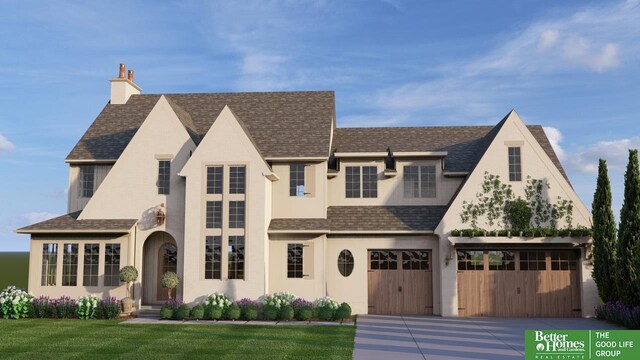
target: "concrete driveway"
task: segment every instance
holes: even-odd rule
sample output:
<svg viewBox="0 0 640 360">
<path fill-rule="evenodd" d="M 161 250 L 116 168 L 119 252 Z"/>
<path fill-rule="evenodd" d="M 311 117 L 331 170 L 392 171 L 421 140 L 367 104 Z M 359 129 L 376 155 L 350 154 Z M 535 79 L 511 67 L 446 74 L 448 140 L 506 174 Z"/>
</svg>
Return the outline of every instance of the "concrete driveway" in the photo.
<svg viewBox="0 0 640 360">
<path fill-rule="evenodd" d="M 395 360 L 414 359 L 493 359 L 500 360 L 524 358 L 524 330 L 560 329 L 621 329 L 615 326 L 594 319 L 574 318 L 445 318 L 433 316 L 396 316 L 362 315 L 358 316 L 354 352 L 354 359 L 359 360 L 391 359 Z"/>
</svg>

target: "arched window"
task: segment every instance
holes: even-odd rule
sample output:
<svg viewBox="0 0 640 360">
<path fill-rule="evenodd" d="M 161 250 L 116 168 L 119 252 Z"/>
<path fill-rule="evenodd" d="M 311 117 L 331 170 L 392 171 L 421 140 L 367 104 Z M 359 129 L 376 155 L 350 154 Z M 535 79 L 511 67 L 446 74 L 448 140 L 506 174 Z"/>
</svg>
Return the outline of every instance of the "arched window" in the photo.
<svg viewBox="0 0 640 360">
<path fill-rule="evenodd" d="M 354 259 L 352 253 L 348 250 L 345 249 L 340 252 L 338 259 L 338 267 L 339 271 L 344 277 L 348 277 L 352 273 L 354 266 Z"/>
</svg>

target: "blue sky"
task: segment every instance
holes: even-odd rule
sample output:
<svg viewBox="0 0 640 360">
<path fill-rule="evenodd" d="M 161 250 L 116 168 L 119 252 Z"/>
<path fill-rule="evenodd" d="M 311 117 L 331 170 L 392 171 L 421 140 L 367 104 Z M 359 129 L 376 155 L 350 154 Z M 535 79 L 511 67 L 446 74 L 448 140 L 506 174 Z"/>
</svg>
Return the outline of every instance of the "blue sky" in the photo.
<svg viewBox="0 0 640 360">
<path fill-rule="evenodd" d="M 527 124 L 544 124 L 580 197 L 591 206 L 598 157 L 605 157 L 609 162 L 616 214 L 621 203 L 623 174 L 628 150 L 640 145 L 640 20 L 639 1 L 376 1 L 193 1 L 171 2 L 145 1 L 71 2 L 0 1 L 0 205 L 0 251 L 28 250 L 28 236 L 14 234 L 15 228 L 66 212 L 68 173 L 64 158 L 109 99 L 109 79 L 116 76 L 119 62 L 136 71 L 136 83 L 147 93 L 285 90 L 335 90 L 338 126 L 470 125 L 496 123 L 513 107 Z"/>
</svg>

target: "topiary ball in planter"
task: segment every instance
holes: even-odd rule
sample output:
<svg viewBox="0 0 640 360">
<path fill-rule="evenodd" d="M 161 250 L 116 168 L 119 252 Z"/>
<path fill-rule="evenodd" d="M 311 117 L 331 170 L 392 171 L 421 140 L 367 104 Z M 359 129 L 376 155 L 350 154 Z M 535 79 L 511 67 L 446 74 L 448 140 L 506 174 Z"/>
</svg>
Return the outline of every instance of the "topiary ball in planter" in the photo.
<svg viewBox="0 0 640 360">
<path fill-rule="evenodd" d="M 160 315 L 161 319 L 168 320 L 173 318 L 173 310 L 172 308 L 167 306 L 163 306 L 160 311 Z"/>
<path fill-rule="evenodd" d="M 217 306 L 207 306 L 209 307 L 205 307 L 204 318 L 210 320 L 219 320 L 222 316 L 222 308 Z"/>
<path fill-rule="evenodd" d="M 175 320 L 183 320 L 189 317 L 191 311 L 188 305 L 184 304 L 182 304 L 175 310 L 173 315 Z"/>
<path fill-rule="evenodd" d="M 335 313 L 334 309 L 327 305 L 326 305 L 319 308 L 318 308 L 317 312 L 317 316 L 319 320 L 325 321 L 329 321 L 333 320 Z"/>
<path fill-rule="evenodd" d="M 241 319 L 244 320 L 248 321 L 255 320 L 258 318 L 258 308 L 254 305 L 247 305 L 247 306 L 241 309 Z"/>
<path fill-rule="evenodd" d="M 297 320 L 304 321 L 309 321 L 313 316 L 313 309 L 309 306 L 304 306 L 299 309 L 297 314 L 296 315 Z"/>
<path fill-rule="evenodd" d="M 276 320 L 278 318 L 278 314 L 279 312 L 278 308 L 272 305 L 264 305 L 263 310 L 263 317 L 265 320 L 272 321 Z"/>
<path fill-rule="evenodd" d="M 232 304 L 227 308 L 225 312 L 224 317 L 229 320 L 236 320 L 240 318 L 241 311 L 239 307 L 235 304 Z"/>
<path fill-rule="evenodd" d="M 171 290 L 177 287 L 180 281 L 179 277 L 178 276 L 175 272 L 167 272 L 162 275 L 161 281 L 161 285 L 168 290 L 169 299 L 171 299 Z"/>
<path fill-rule="evenodd" d="M 336 319 L 345 319 L 350 317 L 351 315 L 351 307 L 346 303 L 342 303 L 336 311 L 335 315 Z"/>
<path fill-rule="evenodd" d="M 191 310 L 191 317 L 195 319 L 203 319 L 204 317 L 204 307 L 201 305 L 195 305 Z"/>
<path fill-rule="evenodd" d="M 295 314 L 293 307 L 290 305 L 285 305 L 281 307 L 279 314 L 279 318 L 282 320 L 289 321 L 293 319 Z"/>
</svg>

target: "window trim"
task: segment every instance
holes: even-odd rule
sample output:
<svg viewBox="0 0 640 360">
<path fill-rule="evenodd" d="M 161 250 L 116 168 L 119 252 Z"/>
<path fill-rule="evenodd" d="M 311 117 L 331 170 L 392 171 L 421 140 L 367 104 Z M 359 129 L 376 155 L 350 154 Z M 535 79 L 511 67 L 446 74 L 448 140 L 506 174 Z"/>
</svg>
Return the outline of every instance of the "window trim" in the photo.
<svg viewBox="0 0 640 360">
<path fill-rule="evenodd" d="M 94 195 L 95 191 L 95 165 L 79 165 L 78 181 L 79 189 L 79 198 L 90 198 Z M 91 183 L 91 188 L 87 187 L 88 183 Z M 86 178 L 90 176 L 90 181 Z"/>
<path fill-rule="evenodd" d="M 508 176 L 510 182 L 518 182 L 522 181 L 522 146 L 508 146 Z M 517 148 L 517 154 L 514 153 Z M 511 153 L 513 148 L 514 154 Z M 513 166 L 513 171 L 511 170 Z"/>
<path fill-rule="evenodd" d="M 305 175 L 306 177 L 306 164 L 302 163 L 289 163 L 289 197 L 304 197 L 307 195 L 306 190 Z M 302 186 L 302 193 L 298 192 L 299 186 Z M 292 175 L 296 174 L 295 177 Z"/>
<path fill-rule="evenodd" d="M 158 159 L 158 173 L 157 186 L 158 194 L 163 195 L 170 195 L 170 188 L 171 166 L 171 160 L 165 159 Z"/>
<path fill-rule="evenodd" d="M 403 197 L 407 199 L 418 199 L 427 198 L 436 199 L 438 194 L 437 189 L 438 170 L 436 165 L 424 164 L 413 164 L 403 165 L 403 177 L 402 181 L 403 187 Z M 433 175 L 433 193 L 429 192 L 429 188 L 424 188 L 423 183 L 429 182 L 430 170 L 433 170 L 432 177 Z M 408 196 L 408 190 L 407 183 L 412 182 L 412 186 L 416 186 L 412 190 L 412 194 Z M 413 179 L 408 179 L 408 175 L 416 177 Z M 412 168 L 416 169 L 416 174 L 412 173 Z"/>
<path fill-rule="evenodd" d="M 352 198 L 378 198 L 378 165 L 369 165 L 353 165 L 345 166 L 345 198 L 351 199 Z M 373 174 L 371 173 L 371 169 L 373 169 Z M 374 181 L 370 181 L 373 177 Z"/>
</svg>

